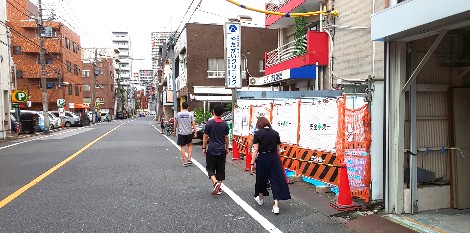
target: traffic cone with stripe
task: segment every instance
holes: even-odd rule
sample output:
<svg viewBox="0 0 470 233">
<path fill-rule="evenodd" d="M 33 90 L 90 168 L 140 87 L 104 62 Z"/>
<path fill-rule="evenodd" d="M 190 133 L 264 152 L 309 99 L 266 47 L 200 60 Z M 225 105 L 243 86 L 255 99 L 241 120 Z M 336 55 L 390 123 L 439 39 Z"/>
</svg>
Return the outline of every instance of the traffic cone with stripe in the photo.
<svg viewBox="0 0 470 233">
<path fill-rule="evenodd" d="M 232 160 L 239 160 L 240 158 L 240 154 L 238 148 L 238 146 L 236 140 L 233 140 L 232 145 Z"/>
<path fill-rule="evenodd" d="M 250 148 L 248 146 L 244 147 L 246 148 L 245 157 L 246 164 L 245 169 L 245 171 L 250 171 L 251 169 L 251 165 L 252 157 L 250 152 Z"/>
<path fill-rule="evenodd" d="M 339 169 L 339 192 L 338 196 L 337 201 L 336 203 L 330 203 L 330 205 L 334 208 L 339 211 L 350 211 L 358 209 L 362 209 L 362 206 L 357 204 L 353 202 L 351 194 L 349 181 L 347 173 L 347 169 L 345 164 L 343 164 Z"/>
</svg>

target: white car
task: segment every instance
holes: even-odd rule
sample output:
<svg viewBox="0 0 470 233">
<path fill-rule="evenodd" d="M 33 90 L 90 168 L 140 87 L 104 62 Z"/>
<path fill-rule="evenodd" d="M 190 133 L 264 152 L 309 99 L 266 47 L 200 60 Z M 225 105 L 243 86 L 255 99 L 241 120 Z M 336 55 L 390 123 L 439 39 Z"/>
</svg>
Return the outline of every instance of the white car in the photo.
<svg viewBox="0 0 470 233">
<path fill-rule="evenodd" d="M 75 126 L 80 126 L 81 124 L 80 117 L 69 111 L 65 111 L 64 124 L 66 127 Z M 51 113 L 57 117 L 59 117 L 59 112 L 57 111 L 50 111 Z"/>
<path fill-rule="evenodd" d="M 60 118 L 55 116 L 55 115 L 48 111 L 49 121 L 50 129 L 60 128 L 61 126 L 61 120 Z M 41 111 L 37 113 L 40 113 L 38 114 L 44 115 L 42 111 Z"/>
</svg>

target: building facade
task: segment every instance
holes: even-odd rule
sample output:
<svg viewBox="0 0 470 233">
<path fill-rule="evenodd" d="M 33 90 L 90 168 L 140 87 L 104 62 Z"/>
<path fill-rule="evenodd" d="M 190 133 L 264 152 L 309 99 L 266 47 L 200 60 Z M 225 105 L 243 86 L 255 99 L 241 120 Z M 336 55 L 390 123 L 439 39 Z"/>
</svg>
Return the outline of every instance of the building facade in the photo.
<svg viewBox="0 0 470 233">
<path fill-rule="evenodd" d="M 83 103 L 91 107 L 94 102 L 95 106 L 95 110 L 104 113 L 108 113 L 112 116 L 115 116 L 116 88 L 115 80 L 118 78 L 115 69 L 116 60 L 115 62 L 116 55 L 114 49 L 99 48 L 101 49 L 93 48 L 83 48 L 83 58 L 84 68 L 82 71 L 82 75 L 84 82 L 83 88 L 84 94 Z M 95 100 L 92 99 L 92 92 L 95 91 Z M 93 71 L 94 64 L 96 68 L 96 72 Z"/>
<path fill-rule="evenodd" d="M 0 125 L 0 137 L 4 139 L 6 138 L 6 134 L 11 130 L 10 117 L 9 117 L 11 106 L 10 102 L 11 97 L 10 92 L 12 87 L 11 84 L 12 76 L 10 67 L 12 66 L 11 55 L 10 56 L 9 32 L 5 23 L 6 21 L 6 1 L 1 0 L 0 3 L 0 101 L 1 105 L 0 110 L 0 122 L 6 122 Z"/>
<path fill-rule="evenodd" d="M 469 122 L 470 106 L 470 81 L 470 26 L 470 1 L 457 1 L 450 5 L 445 0 L 437 0 L 430 3 L 424 0 L 413 0 L 403 1 L 391 0 L 386 2 L 385 9 L 375 12 L 371 18 L 371 41 L 378 41 L 384 49 L 385 63 L 385 86 L 378 90 L 385 93 L 385 120 L 383 129 L 385 133 L 384 147 L 385 179 L 385 211 L 391 213 L 417 213 L 421 211 L 447 208 L 470 209 L 470 183 L 468 182 L 470 161 L 467 156 L 470 152 L 470 126 Z M 413 17 L 416 11 L 420 11 L 420 17 Z"/>
<path fill-rule="evenodd" d="M 188 23 L 176 43 L 174 50 L 175 66 L 173 70 L 176 79 L 176 84 L 174 88 L 177 92 L 177 100 L 179 104 L 183 102 L 188 102 L 191 108 L 200 107 L 209 102 L 231 102 L 231 90 L 225 88 L 225 74 L 224 33 L 223 26 L 219 25 Z M 242 27 L 241 32 L 241 51 L 244 61 L 242 67 L 243 73 L 243 87 L 248 88 L 248 81 L 250 77 L 260 77 L 264 75 L 264 52 L 271 50 L 277 46 L 277 31 L 263 28 L 246 27 Z M 168 75 L 164 74 L 165 79 L 163 83 L 169 85 Z"/>
<path fill-rule="evenodd" d="M 151 35 L 151 45 L 152 65 L 152 70 L 155 72 L 162 69 L 162 57 L 163 53 L 164 45 L 170 37 L 172 34 L 172 32 L 152 32 Z"/>
<path fill-rule="evenodd" d="M 56 103 L 56 99 L 65 99 L 67 103 L 81 103 L 83 99 L 81 71 L 82 68 L 80 38 L 77 34 L 62 23 L 57 21 L 44 21 L 44 31 L 40 33 L 44 36 L 45 60 L 46 65 L 45 74 L 47 81 L 48 107 L 51 110 L 57 108 Z M 39 60 L 39 38 L 37 30 L 37 22 L 32 18 L 36 18 L 38 13 L 38 7 L 27 0 L 19 0 L 12 3 L 14 7 L 10 4 L 7 4 L 7 10 L 8 26 L 15 32 L 11 34 L 12 57 L 16 68 L 15 78 L 17 89 L 27 91 L 32 106 L 27 109 L 36 110 L 42 110 L 41 71 L 41 66 Z"/>
<path fill-rule="evenodd" d="M 119 61 L 118 63 L 120 71 L 120 81 L 121 85 L 125 87 L 129 86 L 133 75 L 132 71 L 131 52 L 131 43 L 129 33 L 126 31 L 112 31 L 112 42 L 114 47 L 120 50 L 118 57 Z"/>
</svg>

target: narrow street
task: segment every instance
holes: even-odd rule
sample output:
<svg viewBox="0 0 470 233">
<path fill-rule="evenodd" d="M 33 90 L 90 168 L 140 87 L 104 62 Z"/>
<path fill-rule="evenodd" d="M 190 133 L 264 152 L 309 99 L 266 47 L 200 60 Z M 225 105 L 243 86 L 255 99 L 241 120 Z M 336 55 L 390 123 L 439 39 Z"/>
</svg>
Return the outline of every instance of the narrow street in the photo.
<svg viewBox="0 0 470 233">
<path fill-rule="evenodd" d="M 264 206 L 258 206 L 252 197 L 255 181 L 254 177 L 228 162 L 227 167 L 227 179 L 221 196 L 211 196 L 211 183 L 205 174 L 205 163 L 199 144 L 194 147 L 193 166 L 183 167 L 178 149 L 172 141 L 157 130 L 157 123 L 149 117 L 108 122 L 81 128 L 73 128 L 54 133 L 48 136 L 38 136 L 25 139 L 0 143 L 0 232 L 267 232 L 351 232 L 344 225 L 318 212 L 311 206 L 293 196 L 292 200 L 281 202 L 281 215 L 271 214 L 272 199 L 268 198 Z"/>
</svg>

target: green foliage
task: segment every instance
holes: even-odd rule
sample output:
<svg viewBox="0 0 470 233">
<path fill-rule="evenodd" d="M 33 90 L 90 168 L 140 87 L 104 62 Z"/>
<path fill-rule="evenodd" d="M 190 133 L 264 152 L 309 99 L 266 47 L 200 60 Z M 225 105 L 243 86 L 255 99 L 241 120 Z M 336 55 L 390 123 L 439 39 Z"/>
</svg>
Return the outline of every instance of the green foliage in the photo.
<svg viewBox="0 0 470 233">
<path fill-rule="evenodd" d="M 307 28 L 307 24 L 304 16 L 301 17 L 295 17 L 295 28 L 296 30 L 294 35 L 295 43 L 295 51 L 294 55 L 297 56 L 302 55 L 306 53 L 306 46 L 304 43 L 304 38 L 303 38 L 307 33 L 308 29 Z M 299 13 L 305 13 L 306 11 L 303 7 L 302 9 L 297 12 Z"/>
<path fill-rule="evenodd" d="M 196 124 L 198 124 L 202 122 L 207 121 L 212 115 L 209 111 L 205 110 L 207 111 L 204 113 L 204 109 L 201 107 L 199 107 L 194 109 L 194 115 L 196 122 Z"/>
</svg>

